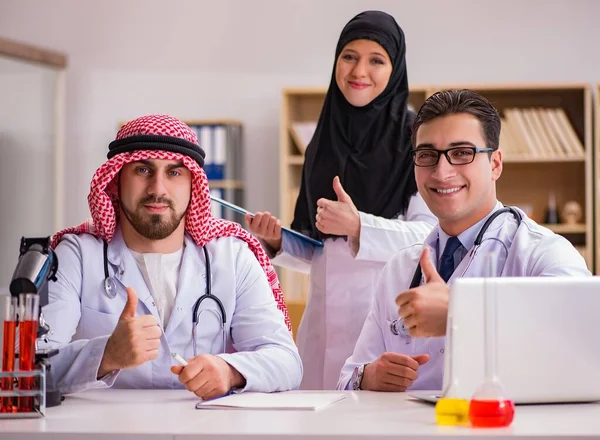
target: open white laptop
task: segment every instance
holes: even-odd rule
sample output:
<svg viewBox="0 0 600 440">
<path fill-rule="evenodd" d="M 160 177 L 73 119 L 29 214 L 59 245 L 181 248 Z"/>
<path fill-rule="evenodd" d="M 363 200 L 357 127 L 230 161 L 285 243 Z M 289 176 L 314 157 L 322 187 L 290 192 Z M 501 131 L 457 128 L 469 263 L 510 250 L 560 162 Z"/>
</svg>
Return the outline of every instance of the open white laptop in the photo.
<svg viewBox="0 0 600 440">
<path fill-rule="evenodd" d="M 532 403 L 579 402 L 600 401 L 600 277 L 532 277 L 509 278 L 464 278 L 454 281 L 451 287 L 447 334 L 445 357 L 444 389 L 453 382 L 451 397 L 470 399 L 484 377 L 484 312 L 483 291 L 485 282 L 492 282 L 496 287 L 497 321 L 497 372 L 509 398 L 518 404 Z M 414 391 L 407 394 L 434 403 L 442 394 L 441 390 L 431 391 Z M 447 373 L 452 362 L 452 377 Z"/>
</svg>

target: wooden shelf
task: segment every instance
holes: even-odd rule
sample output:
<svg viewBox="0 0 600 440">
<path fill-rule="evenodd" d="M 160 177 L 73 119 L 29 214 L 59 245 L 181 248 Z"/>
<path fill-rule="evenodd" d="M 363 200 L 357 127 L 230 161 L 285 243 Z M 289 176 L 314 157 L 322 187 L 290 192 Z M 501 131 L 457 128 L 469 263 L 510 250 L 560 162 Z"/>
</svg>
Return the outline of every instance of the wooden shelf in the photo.
<svg viewBox="0 0 600 440">
<path fill-rule="evenodd" d="M 288 164 L 291 165 L 303 165 L 304 161 L 304 156 L 302 155 L 292 155 L 288 157 Z"/>
<path fill-rule="evenodd" d="M 284 96 L 302 95 L 316 95 L 324 99 L 327 89 L 322 87 L 289 87 L 287 88 L 283 88 L 282 92 Z"/>
<path fill-rule="evenodd" d="M 209 186 L 210 188 L 219 189 L 242 189 L 244 188 L 244 184 L 242 181 L 228 180 L 209 180 Z"/>
<path fill-rule="evenodd" d="M 292 330 L 294 337 L 297 335 L 299 324 L 305 309 L 306 301 L 302 299 L 296 300 L 290 300 L 286 299 L 286 305 L 292 326 Z"/>
<path fill-rule="evenodd" d="M 517 157 L 504 155 L 503 160 L 504 163 L 526 163 L 531 164 L 538 163 L 542 164 L 547 163 L 552 163 L 575 162 L 585 162 L 586 159 L 585 156 L 575 157 L 562 158 L 556 157 L 536 158 L 526 157 Z"/>
<path fill-rule="evenodd" d="M 573 91 L 589 88 L 589 84 L 584 82 L 556 82 L 552 83 L 526 82 L 508 82 L 506 83 L 459 83 L 439 84 L 427 86 L 427 88 L 436 90 L 459 89 L 469 89 L 479 91 L 502 91 L 511 92 L 516 91 L 531 94 L 531 92 L 558 91 L 562 90 Z"/>
<path fill-rule="evenodd" d="M 587 224 L 543 224 L 541 225 L 549 229 L 558 234 L 585 234 L 587 231 Z"/>
</svg>

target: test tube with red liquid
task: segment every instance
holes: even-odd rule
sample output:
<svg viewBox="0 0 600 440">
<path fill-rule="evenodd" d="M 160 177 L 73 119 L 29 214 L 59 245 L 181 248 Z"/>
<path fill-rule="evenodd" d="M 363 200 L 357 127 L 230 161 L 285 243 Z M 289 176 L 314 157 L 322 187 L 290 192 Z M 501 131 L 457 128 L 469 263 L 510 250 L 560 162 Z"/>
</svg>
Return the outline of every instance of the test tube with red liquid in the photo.
<svg viewBox="0 0 600 440">
<path fill-rule="evenodd" d="M 476 390 L 469 404 L 469 419 L 472 427 L 506 427 L 512 423 L 514 415 L 514 402 L 506 397 L 506 393 L 497 373 L 497 306 L 496 289 L 497 285 L 494 279 L 496 258 L 491 254 L 487 254 L 483 260 L 487 271 L 484 283 L 484 351 L 485 355 L 484 362 L 484 380 Z"/>
<path fill-rule="evenodd" d="M 10 295 L 2 295 L 0 298 L 2 299 L 3 321 L 2 367 L 2 372 L 13 372 L 15 365 L 15 349 L 16 335 L 17 313 L 17 298 Z M 12 412 L 16 409 L 12 397 L 2 397 L 0 400 L 0 413 Z M 14 380 L 12 377 L 2 377 L 0 387 L 2 391 L 12 391 Z"/>
<path fill-rule="evenodd" d="M 31 371 L 34 369 L 35 357 L 35 346 L 37 335 L 39 312 L 39 297 L 35 294 L 21 294 L 19 298 L 19 306 L 20 310 L 19 317 L 19 371 Z M 33 397 L 27 396 L 18 397 L 18 412 L 34 412 Z M 23 377 L 19 379 L 19 390 L 24 391 L 34 390 L 34 377 Z"/>
</svg>

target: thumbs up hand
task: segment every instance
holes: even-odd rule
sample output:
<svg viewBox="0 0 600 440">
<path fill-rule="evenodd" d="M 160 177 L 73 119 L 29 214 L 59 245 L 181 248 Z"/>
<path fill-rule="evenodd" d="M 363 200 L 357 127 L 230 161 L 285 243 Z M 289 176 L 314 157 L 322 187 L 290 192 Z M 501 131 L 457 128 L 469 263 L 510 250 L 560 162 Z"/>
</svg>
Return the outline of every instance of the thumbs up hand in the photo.
<svg viewBox="0 0 600 440">
<path fill-rule="evenodd" d="M 136 316 L 138 298 L 133 288 L 127 287 L 127 294 L 128 298 L 114 330 L 107 342 L 97 377 L 100 378 L 114 370 L 136 367 L 146 362 L 157 358 L 162 332 L 155 317 L 151 315 Z"/>
<path fill-rule="evenodd" d="M 438 273 L 429 256 L 429 248 L 425 246 L 420 257 L 420 264 L 425 280 L 425 284 L 401 293 L 396 299 L 396 303 L 399 307 L 398 314 L 404 321 L 404 326 L 409 329 L 410 337 L 429 337 L 444 336 L 446 332 L 447 313 L 450 289 Z"/>
<path fill-rule="evenodd" d="M 126 290 L 127 296 L 128 298 L 122 312 L 120 316 L 120 321 L 128 318 L 135 318 L 135 314 L 137 309 L 138 299 L 137 295 L 134 289 L 129 286 Z"/>
<path fill-rule="evenodd" d="M 333 188 L 337 196 L 337 201 L 333 201 L 322 198 L 317 201 L 316 227 L 323 233 L 343 236 L 347 236 L 353 238 L 359 238 L 361 225 L 359 213 L 350 197 L 344 190 L 337 175 L 333 181 Z"/>
</svg>

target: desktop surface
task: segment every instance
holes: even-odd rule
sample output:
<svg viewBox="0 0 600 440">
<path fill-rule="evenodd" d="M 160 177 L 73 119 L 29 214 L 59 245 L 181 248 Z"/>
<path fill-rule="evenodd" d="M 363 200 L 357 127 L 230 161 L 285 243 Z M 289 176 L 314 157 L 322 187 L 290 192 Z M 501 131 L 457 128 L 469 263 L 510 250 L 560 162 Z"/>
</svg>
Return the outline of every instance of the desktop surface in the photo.
<svg viewBox="0 0 600 440">
<path fill-rule="evenodd" d="M 346 398 L 319 411 L 198 410 L 194 409 L 197 398 L 186 391 L 116 390 L 94 390 L 67 396 L 62 405 L 48 409 L 45 418 L 20 420 L 0 420 L 0 437 L 12 439 L 129 439 L 232 439 L 237 438 L 336 439 L 418 438 L 425 439 L 443 436 L 471 438 L 486 437 L 493 433 L 498 437 L 533 436 L 538 440 L 542 438 L 569 438 L 576 435 L 600 438 L 600 404 L 531 405 L 517 407 L 513 424 L 508 428 L 495 430 L 477 429 L 466 427 L 442 427 L 435 424 L 434 406 L 414 399 L 404 393 L 383 393 L 364 391 L 346 391 Z"/>
</svg>

